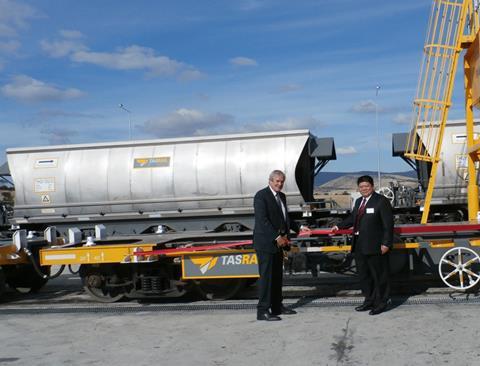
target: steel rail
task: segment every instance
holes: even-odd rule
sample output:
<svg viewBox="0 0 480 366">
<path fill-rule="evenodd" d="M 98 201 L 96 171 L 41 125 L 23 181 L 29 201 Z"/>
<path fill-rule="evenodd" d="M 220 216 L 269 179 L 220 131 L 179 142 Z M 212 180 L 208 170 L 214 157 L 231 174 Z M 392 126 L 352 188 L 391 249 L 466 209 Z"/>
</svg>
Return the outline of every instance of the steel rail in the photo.
<svg viewBox="0 0 480 366">
<path fill-rule="evenodd" d="M 199 304 L 191 303 L 146 304 L 124 305 L 113 304 L 77 305 L 70 306 L 60 305 L 36 305 L 6 306 L 0 307 L 0 316 L 4 315 L 27 314 L 59 314 L 82 313 L 135 313 L 158 312 L 185 312 L 216 311 L 227 310 L 234 311 L 247 310 L 254 311 L 257 305 L 255 299 L 250 301 L 222 302 L 203 303 Z M 462 297 L 455 297 L 451 296 L 411 298 L 407 296 L 392 297 L 391 305 L 393 308 L 402 305 L 410 306 L 421 305 L 476 305 L 480 304 L 480 298 L 472 296 L 466 295 Z M 314 298 L 305 297 L 294 300 L 290 299 L 284 301 L 284 305 L 297 309 L 304 308 L 347 307 L 352 307 L 360 304 L 364 301 L 361 297 L 355 298 Z"/>
</svg>

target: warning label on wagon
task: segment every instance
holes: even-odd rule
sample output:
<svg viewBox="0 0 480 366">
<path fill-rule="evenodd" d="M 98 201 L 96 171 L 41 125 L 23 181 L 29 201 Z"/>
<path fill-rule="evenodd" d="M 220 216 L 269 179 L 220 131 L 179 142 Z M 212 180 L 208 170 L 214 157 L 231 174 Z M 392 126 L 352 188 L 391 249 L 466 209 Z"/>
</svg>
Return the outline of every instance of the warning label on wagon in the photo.
<svg viewBox="0 0 480 366">
<path fill-rule="evenodd" d="M 48 194 L 45 194 L 41 195 L 41 200 L 42 204 L 50 204 L 51 202 L 50 196 Z"/>
<path fill-rule="evenodd" d="M 54 192 L 55 190 L 55 180 L 54 176 L 49 178 L 39 178 L 35 179 L 34 186 L 34 191 L 37 193 L 50 192 Z"/>
</svg>

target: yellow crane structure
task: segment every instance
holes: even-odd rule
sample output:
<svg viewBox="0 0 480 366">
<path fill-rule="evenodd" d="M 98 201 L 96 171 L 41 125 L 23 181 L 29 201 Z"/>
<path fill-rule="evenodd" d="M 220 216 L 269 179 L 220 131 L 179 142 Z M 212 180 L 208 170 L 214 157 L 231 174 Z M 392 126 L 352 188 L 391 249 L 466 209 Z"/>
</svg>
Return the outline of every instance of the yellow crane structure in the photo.
<svg viewBox="0 0 480 366">
<path fill-rule="evenodd" d="M 449 111 L 458 63 L 463 51 L 466 50 L 464 61 L 466 128 L 468 159 L 468 216 L 470 221 L 476 219 L 479 206 L 478 199 L 478 190 L 475 166 L 475 162 L 480 159 L 480 139 L 476 138 L 473 128 L 473 106 L 480 104 L 480 86 L 479 77 L 480 73 L 479 50 L 480 43 L 478 33 L 479 29 L 478 2 L 473 0 L 434 0 L 432 6 L 425 42 L 423 58 L 414 106 L 413 120 L 404 155 L 409 158 L 431 163 L 430 177 L 424 201 L 421 224 L 427 223 L 437 172 L 438 165 L 440 161 L 442 142 Z"/>
</svg>

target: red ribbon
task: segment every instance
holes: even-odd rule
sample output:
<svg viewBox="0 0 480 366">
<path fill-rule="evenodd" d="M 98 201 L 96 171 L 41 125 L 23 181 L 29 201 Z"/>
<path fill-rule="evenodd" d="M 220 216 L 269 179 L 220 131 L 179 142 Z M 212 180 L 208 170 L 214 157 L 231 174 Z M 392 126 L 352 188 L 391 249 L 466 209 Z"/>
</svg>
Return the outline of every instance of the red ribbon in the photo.
<svg viewBox="0 0 480 366">
<path fill-rule="evenodd" d="M 194 252 L 210 250 L 219 250 L 229 248 L 233 248 L 239 246 L 250 245 L 254 242 L 251 240 L 247 240 L 239 242 L 230 243 L 232 242 L 226 243 L 219 243 L 211 245 L 192 246 L 192 247 L 177 248 L 161 249 L 157 250 L 147 251 L 134 252 L 133 255 L 137 256 L 152 255 L 182 254 L 186 254 Z"/>
</svg>

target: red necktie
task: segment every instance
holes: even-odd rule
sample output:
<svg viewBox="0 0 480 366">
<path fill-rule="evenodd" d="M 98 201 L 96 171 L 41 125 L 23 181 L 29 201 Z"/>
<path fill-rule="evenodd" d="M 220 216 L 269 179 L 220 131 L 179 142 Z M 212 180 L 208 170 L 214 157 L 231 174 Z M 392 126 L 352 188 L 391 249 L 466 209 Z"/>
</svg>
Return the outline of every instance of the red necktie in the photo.
<svg viewBox="0 0 480 366">
<path fill-rule="evenodd" d="M 365 199 L 367 198 L 363 198 L 363 199 L 357 213 L 355 223 L 354 229 L 354 233 L 358 231 L 358 229 L 359 223 L 361 219 L 365 212 L 365 208 L 367 200 Z"/>
<path fill-rule="evenodd" d="M 366 203 L 367 202 L 366 198 L 363 198 L 363 199 L 359 208 L 359 212 L 362 212 L 363 215 L 365 209 Z"/>
</svg>

